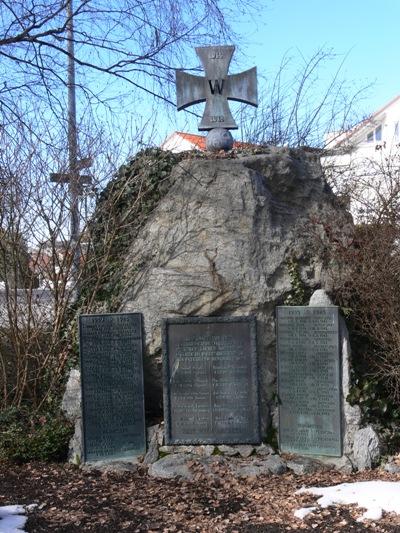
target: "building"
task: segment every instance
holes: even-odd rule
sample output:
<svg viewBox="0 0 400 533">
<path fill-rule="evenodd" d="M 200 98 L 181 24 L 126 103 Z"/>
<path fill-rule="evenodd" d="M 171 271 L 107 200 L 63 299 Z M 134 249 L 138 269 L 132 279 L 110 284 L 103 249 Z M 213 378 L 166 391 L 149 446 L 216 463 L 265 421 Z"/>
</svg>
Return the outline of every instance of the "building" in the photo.
<svg viewBox="0 0 400 533">
<path fill-rule="evenodd" d="M 73 246 L 67 241 L 48 241 L 41 244 L 38 248 L 31 250 L 29 266 L 39 288 L 55 290 L 56 287 L 61 287 L 70 288 L 74 285 L 72 277 L 72 268 Z"/>
<path fill-rule="evenodd" d="M 338 194 L 347 199 L 350 209 L 356 222 L 362 222 L 381 215 L 384 209 L 397 209 L 400 187 L 399 171 L 400 167 L 400 95 L 399 95 L 369 117 L 348 131 L 332 133 L 327 136 L 325 155 L 320 159 L 329 180 Z"/>
<path fill-rule="evenodd" d="M 202 135 L 188 133 L 176 131 L 169 136 L 163 142 L 160 146 L 162 150 L 168 150 L 175 153 L 179 153 L 185 151 L 196 150 L 205 151 L 206 136 Z M 254 145 L 237 141 L 234 141 L 233 148 L 238 149 L 248 148 Z"/>
</svg>

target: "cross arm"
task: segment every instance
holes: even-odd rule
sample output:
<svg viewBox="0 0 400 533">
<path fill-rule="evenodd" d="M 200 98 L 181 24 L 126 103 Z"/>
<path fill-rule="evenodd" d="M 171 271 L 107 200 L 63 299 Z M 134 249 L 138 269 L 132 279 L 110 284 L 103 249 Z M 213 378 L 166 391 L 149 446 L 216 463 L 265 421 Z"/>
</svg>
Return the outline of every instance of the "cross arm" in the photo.
<svg viewBox="0 0 400 533">
<path fill-rule="evenodd" d="M 229 75 L 226 80 L 226 96 L 229 100 L 233 100 L 252 105 L 256 107 L 258 106 L 257 79 L 257 68 L 253 66 L 253 68 L 238 74 Z"/>
<path fill-rule="evenodd" d="M 206 101 L 206 91 L 204 79 L 178 70 L 176 70 L 177 103 L 177 107 L 178 111 L 195 104 Z"/>
</svg>

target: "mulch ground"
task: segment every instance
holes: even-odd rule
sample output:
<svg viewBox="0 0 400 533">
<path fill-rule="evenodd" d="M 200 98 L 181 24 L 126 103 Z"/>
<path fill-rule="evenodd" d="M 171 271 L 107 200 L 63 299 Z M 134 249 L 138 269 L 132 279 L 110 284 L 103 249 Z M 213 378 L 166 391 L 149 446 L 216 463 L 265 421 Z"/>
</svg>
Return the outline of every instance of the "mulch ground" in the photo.
<svg viewBox="0 0 400 533">
<path fill-rule="evenodd" d="M 353 506 L 332 507 L 315 511 L 303 521 L 296 519 L 293 514 L 296 509 L 313 504 L 317 498 L 309 495 L 296 495 L 295 491 L 303 486 L 324 486 L 340 483 L 375 479 L 400 481 L 400 475 L 389 474 L 379 470 L 360 474 L 345 475 L 332 471 L 300 476 L 290 473 L 279 476 L 268 475 L 252 479 L 236 479 L 221 467 L 212 480 L 199 472 L 193 483 L 176 480 L 158 480 L 148 476 L 144 467 L 133 473 L 102 473 L 94 470 L 87 472 L 71 465 L 41 464 L 16 465 L 0 463 L 0 505 L 37 503 L 37 508 L 30 513 L 26 528 L 26 532 L 96 532 L 109 533 L 127 532 L 138 533 L 142 532 L 185 533 L 189 532 L 266 533 L 300 532 L 307 531 L 337 533 L 368 531 L 391 532 L 400 532 L 400 515 L 387 515 L 378 522 L 358 523 L 357 519 L 361 514 L 361 510 Z"/>
</svg>

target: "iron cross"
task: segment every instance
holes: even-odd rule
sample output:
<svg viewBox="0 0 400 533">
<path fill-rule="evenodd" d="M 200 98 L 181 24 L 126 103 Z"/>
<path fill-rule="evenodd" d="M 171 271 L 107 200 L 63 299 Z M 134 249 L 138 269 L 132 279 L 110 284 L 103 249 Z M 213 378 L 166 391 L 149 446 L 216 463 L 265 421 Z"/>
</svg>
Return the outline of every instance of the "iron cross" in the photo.
<svg viewBox="0 0 400 533">
<path fill-rule="evenodd" d="M 194 48 L 202 63 L 205 73 L 205 78 L 189 74 L 178 70 L 176 71 L 177 105 L 178 111 L 201 102 L 206 102 L 204 113 L 198 128 L 200 131 L 209 130 L 219 127 L 227 129 L 237 129 L 238 127 L 234 120 L 228 105 L 228 100 L 233 100 L 249 104 L 257 107 L 258 103 L 257 96 L 256 66 L 239 74 L 228 75 L 229 66 L 236 46 L 211 46 Z"/>
</svg>

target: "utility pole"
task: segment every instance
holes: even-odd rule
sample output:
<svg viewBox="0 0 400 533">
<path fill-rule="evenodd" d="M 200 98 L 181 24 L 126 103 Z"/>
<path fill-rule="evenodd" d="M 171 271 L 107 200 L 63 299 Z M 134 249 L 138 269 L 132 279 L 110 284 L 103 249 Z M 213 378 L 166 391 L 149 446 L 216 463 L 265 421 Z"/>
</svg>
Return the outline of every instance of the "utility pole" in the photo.
<svg viewBox="0 0 400 533">
<path fill-rule="evenodd" d="M 80 251 L 78 246 L 80 234 L 79 207 L 79 187 L 78 152 L 77 123 L 76 118 L 75 68 L 74 53 L 74 31 L 73 8 L 73 0 L 68 0 L 67 5 L 67 41 L 68 63 L 68 78 L 67 82 L 68 96 L 68 141 L 69 163 L 69 171 L 70 177 L 69 181 L 70 211 L 71 216 L 70 225 L 71 242 L 73 254 L 72 263 L 72 278 L 76 284 L 78 276 L 80 263 Z"/>
<path fill-rule="evenodd" d="M 68 173 L 50 173 L 50 181 L 60 184 L 68 184 L 69 191 L 70 211 L 70 238 L 72 251 L 73 255 L 72 259 L 71 278 L 75 285 L 77 294 L 79 293 L 78 280 L 81 256 L 79 243 L 80 235 L 80 218 L 79 205 L 81 190 L 84 184 L 89 184 L 93 181 L 91 175 L 80 175 L 80 170 L 84 168 L 89 168 L 93 162 L 90 157 L 78 161 L 78 139 L 76 109 L 75 59 L 74 44 L 74 31 L 73 0 L 67 0 L 66 7 L 67 22 L 66 26 L 67 34 L 67 53 L 68 57 L 67 80 L 68 102 L 68 116 L 67 120 L 68 126 L 67 138 L 68 146 Z"/>
</svg>

